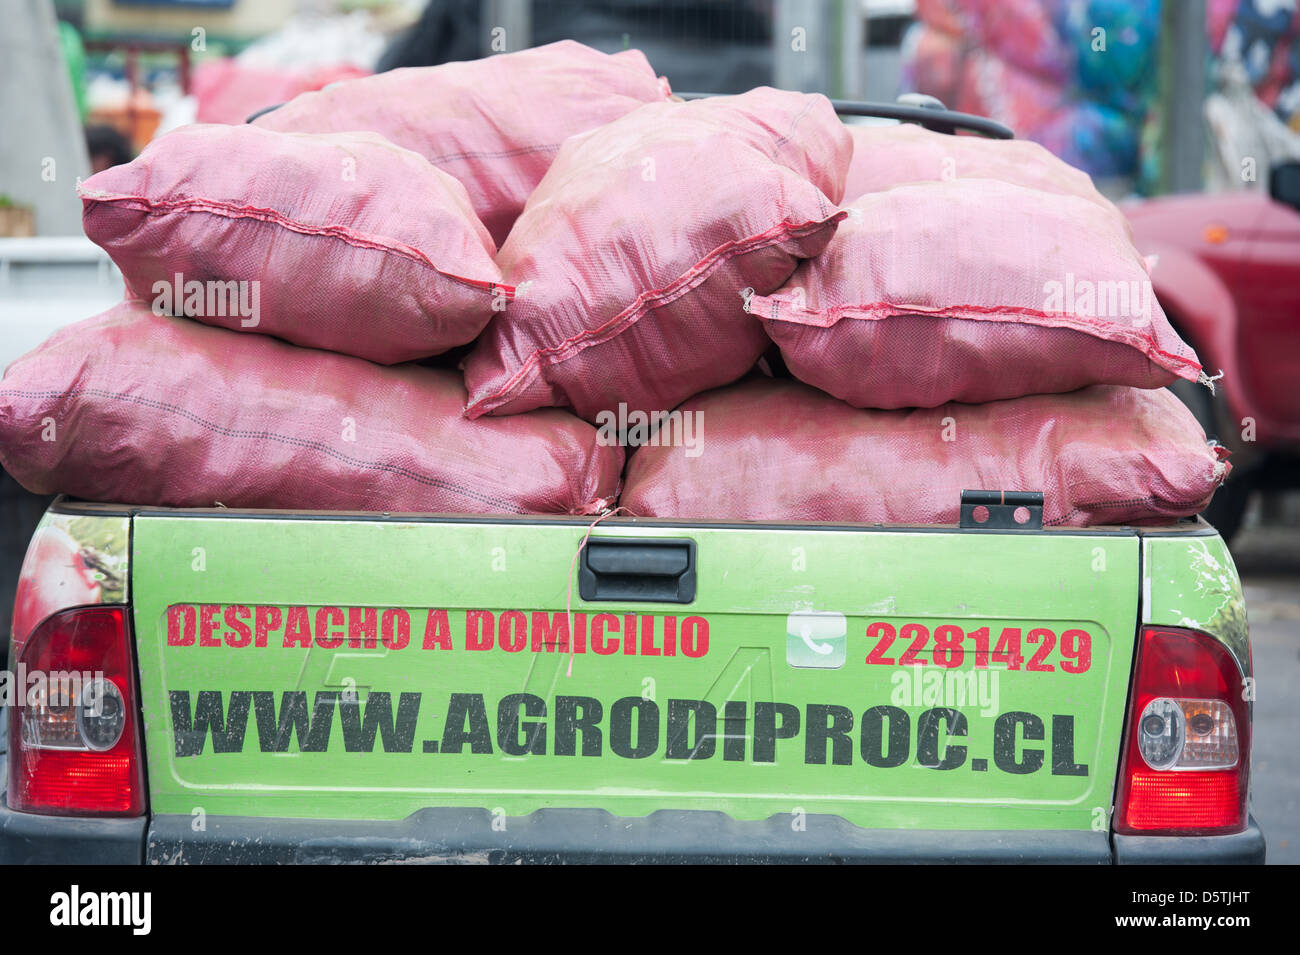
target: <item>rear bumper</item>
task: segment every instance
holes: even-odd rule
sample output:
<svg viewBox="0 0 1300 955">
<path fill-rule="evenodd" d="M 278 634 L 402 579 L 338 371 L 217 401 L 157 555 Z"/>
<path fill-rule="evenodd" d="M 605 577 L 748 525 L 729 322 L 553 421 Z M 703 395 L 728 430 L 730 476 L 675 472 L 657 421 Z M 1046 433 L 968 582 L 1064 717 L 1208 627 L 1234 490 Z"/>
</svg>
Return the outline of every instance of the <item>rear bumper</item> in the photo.
<svg viewBox="0 0 1300 955">
<path fill-rule="evenodd" d="M 495 817 L 485 810 L 428 808 L 396 822 L 340 822 L 208 817 L 206 834 L 194 834 L 188 817 L 156 816 L 149 829 L 146 859 L 151 863 L 189 862 L 290 863 L 410 862 L 463 864 L 646 863 L 675 864 L 776 863 L 1109 863 L 1110 853 L 1105 833 L 1051 832 L 946 832 L 861 829 L 836 816 L 808 815 L 803 829 L 794 831 L 788 813 L 761 821 L 739 821 L 721 812 L 662 810 L 641 818 L 620 817 L 595 809 L 547 809 L 522 817 Z"/>
<path fill-rule="evenodd" d="M 395 822 L 333 822 L 209 816 L 206 832 L 194 833 L 190 816 L 160 816 L 151 821 L 145 857 L 149 863 L 340 863 L 385 862 L 472 864 L 527 863 L 641 863 L 1108 864 L 1118 861 L 1204 864 L 1264 862 L 1264 840 L 1253 818 L 1247 831 L 1239 835 L 1201 838 L 1118 837 L 1125 841 L 1113 851 L 1108 833 L 1076 832 L 866 830 L 835 816 L 806 816 L 804 829 L 795 831 L 787 814 L 760 821 L 738 821 L 721 812 L 663 810 L 642 818 L 617 817 L 598 809 L 543 809 L 525 817 L 495 817 L 486 810 L 427 809 Z"/>
<path fill-rule="evenodd" d="M 1080 864 L 1141 863 L 1246 864 L 1264 862 L 1264 839 L 1252 817 L 1248 831 L 1234 836 L 1176 838 L 1115 836 L 1113 849 L 1107 833 L 1059 831 L 922 831 L 861 829 L 836 816 L 806 816 L 804 829 L 795 831 L 787 814 L 760 821 L 739 821 L 719 812 L 662 810 L 643 818 L 619 818 L 599 809 L 544 809 L 525 817 L 495 817 L 485 810 L 426 809 L 397 822 L 365 822 L 208 816 L 199 832 L 191 815 L 163 815 L 146 819 L 77 819 L 17 813 L 0 804 L 0 863 L 137 864 L 441 863 L 445 864 L 556 863 L 675 863 Z"/>
<path fill-rule="evenodd" d="M 147 818 L 108 819 L 47 816 L 15 811 L 0 802 L 0 864 L 115 865 L 138 865 L 143 863 Z"/>
<path fill-rule="evenodd" d="M 1200 864 L 1247 865 L 1264 864 L 1266 852 L 1264 837 L 1252 815 L 1246 831 L 1235 835 L 1192 837 L 1161 837 L 1114 835 L 1114 861 L 1118 864 Z"/>
</svg>

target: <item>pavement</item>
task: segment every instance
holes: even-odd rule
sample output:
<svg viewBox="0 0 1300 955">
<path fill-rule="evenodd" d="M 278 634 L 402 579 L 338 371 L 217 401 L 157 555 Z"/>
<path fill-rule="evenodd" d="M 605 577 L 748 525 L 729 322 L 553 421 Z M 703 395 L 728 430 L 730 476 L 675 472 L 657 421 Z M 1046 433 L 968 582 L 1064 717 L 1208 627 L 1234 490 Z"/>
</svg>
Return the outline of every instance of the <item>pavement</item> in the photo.
<svg viewBox="0 0 1300 955">
<path fill-rule="evenodd" d="M 1265 835 L 1269 864 L 1300 864 L 1300 527 L 1272 525 L 1244 528 L 1230 548 L 1242 579 L 1251 636 L 1256 689 L 1252 775 L 1252 811 Z"/>
</svg>

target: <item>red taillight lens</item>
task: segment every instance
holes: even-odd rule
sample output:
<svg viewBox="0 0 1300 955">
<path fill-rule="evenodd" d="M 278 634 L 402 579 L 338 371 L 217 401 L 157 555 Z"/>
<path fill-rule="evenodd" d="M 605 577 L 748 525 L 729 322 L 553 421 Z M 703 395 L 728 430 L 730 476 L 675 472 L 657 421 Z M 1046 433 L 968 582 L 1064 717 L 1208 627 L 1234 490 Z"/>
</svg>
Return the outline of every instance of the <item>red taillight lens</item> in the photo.
<svg viewBox="0 0 1300 955">
<path fill-rule="evenodd" d="M 1122 762 L 1115 826 L 1118 833 L 1141 835 L 1201 835 L 1237 833 L 1246 829 L 1251 723 L 1243 676 L 1225 645 L 1198 631 L 1150 627 L 1141 631 Z"/>
<path fill-rule="evenodd" d="M 8 805 L 14 810 L 53 815 L 142 815 L 145 809 L 142 752 L 136 712 L 136 696 L 125 610 L 120 607 L 89 607 L 58 612 L 40 624 L 25 643 L 16 671 L 15 698 L 10 710 Z"/>
</svg>

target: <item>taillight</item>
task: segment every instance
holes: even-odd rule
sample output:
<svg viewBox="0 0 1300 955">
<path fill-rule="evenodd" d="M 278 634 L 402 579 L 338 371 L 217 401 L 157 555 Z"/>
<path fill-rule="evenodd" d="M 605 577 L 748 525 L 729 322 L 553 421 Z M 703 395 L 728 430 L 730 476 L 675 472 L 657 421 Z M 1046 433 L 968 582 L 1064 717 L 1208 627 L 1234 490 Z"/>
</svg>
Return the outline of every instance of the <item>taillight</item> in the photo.
<svg viewBox="0 0 1300 955">
<path fill-rule="evenodd" d="M 1116 832 L 1134 835 L 1204 835 L 1240 832 L 1246 828 L 1251 724 L 1244 677 L 1226 646 L 1202 632 L 1171 628 L 1147 627 L 1140 636 L 1121 771 L 1115 822 Z"/>
<path fill-rule="evenodd" d="M 114 605 L 65 610 L 47 618 L 29 635 L 18 662 L 15 698 L 10 708 L 8 805 L 14 810 L 53 815 L 137 816 L 144 813 L 144 778 L 134 679 L 125 609 Z"/>
</svg>

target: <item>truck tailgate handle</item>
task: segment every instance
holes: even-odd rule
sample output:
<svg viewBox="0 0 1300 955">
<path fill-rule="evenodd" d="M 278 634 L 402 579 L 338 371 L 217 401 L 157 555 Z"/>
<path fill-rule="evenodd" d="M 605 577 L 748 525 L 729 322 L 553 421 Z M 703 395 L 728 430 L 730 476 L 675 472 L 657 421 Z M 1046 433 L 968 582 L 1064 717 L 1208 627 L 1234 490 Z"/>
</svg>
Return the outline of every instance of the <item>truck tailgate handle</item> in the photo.
<svg viewBox="0 0 1300 955">
<path fill-rule="evenodd" d="M 579 589 L 582 599 L 588 601 L 637 601 L 687 603 L 694 601 L 696 589 L 696 543 L 688 539 L 658 539 L 592 538 L 583 549 L 579 569 Z"/>
</svg>

